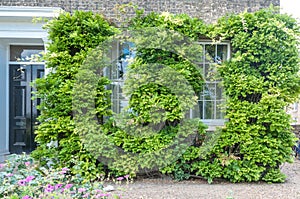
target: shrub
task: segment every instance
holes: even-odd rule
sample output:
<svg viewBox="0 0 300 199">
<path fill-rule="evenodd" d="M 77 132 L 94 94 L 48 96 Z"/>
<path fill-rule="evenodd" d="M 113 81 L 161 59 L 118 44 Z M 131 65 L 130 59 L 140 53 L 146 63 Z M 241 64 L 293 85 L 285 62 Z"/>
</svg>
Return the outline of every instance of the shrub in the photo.
<svg viewBox="0 0 300 199">
<path fill-rule="evenodd" d="M 25 154 L 21 155 L 12 155 L 8 156 L 8 160 L 3 164 L 0 164 L 0 181 L 1 185 L 0 192 L 0 197 L 3 198 L 17 199 L 21 198 L 25 199 L 42 198 L 106 198 L 111 194 L 104 192 L 102 182 L 85 182 L 81 175 L 72 176 L 69 168 L 55 169 L 48 169 L 44 167 L 40 167 L 31 157 Z M 119 198 L 116 194 L 115 198 Z"/>
<path fill-rule="evenodd" d="M 209 174 L 202 169 L 202 165 L 193 165 L 198 174 L 207 178 L 222 177 L 234 182 L 263 180 L 269 182 L 283 182 L 285 178 L 279 168 L 282 163 L 292 161 L 292 148 L 296 140 L 290 125 L 290 117 L 285 111 L 285 107 L 297 99 L 299 92 L 299 60 L 298 45 L 299 27 L 296 20 L 286 15 L 281 15 L 271 9 L 261 10 L 254 13 L 242 13 L 238 15 L 230 15 L 220 19 L 214 30 L 215 36 L 221 40 L 230 40 L 232 47 L 232 59 L 217 68 L 223 79 L 223 83 L 227 99 L 226 106 L 226 118 L 228 118 L 217 144 L 207 157 L 205 161 L 214 165 Z M 219 175 L 215 175 L 216 171 L 220 171 Z"/>
<path fill-rule="evenodd" d="M 54 70 L 44 79 L 37 80 L 38 91 L 37 96 L 42 98 L 40 122 L 37 132 L 38 149 L 34 153 L 35 157 L 41 159 L 50 158 L 58 166 L 75 166 L 72 160 L 82 162 L 71 170 L 91 178 L 104 170 L 96 158 L 99 153 L 106 158 L 115 157 L 108 165 L 110 170 L 117 174 L 133 173 L 157 164 L 162 172 L 171 174 L 179 180 L 188 178 L 191 174 L 203 176 L 211 182 L 216 178 L 224 178 L 234 182 L 263 180 L 270 182 L 281 182 L 285 179 L 278 168 L 282 163 L 292 161 L 292 147 L 295 142 L 295 137 L 291 130 L 289 117 L 283 109 L 297 98 L 299 93 L 299 67 L 298 44 L 299 28 L 296 21 L 288 16 L 279 14 L 272 9 L 249 13 L 245 12 L 238 15 L 229 15 L 220 19 L 216 25 L 207 26 L 201 20 L 184 15 L 177 15 L 152 13 L 145 16 L 139 15 L 130 22 L 131 33 L 138 35 L 135 39 L 137 55 L 128 71 L 124 93 L 131 95 L 125 121 L 134 125 L 140 134 L 127 134 L 122 123 L 117 123 L 118 119 L 110 110 L 109 91 L 103 86 L 111 83 L 106 78 L 89 75 L 85 72 L 102 63 L 87 61 L 87 68 L 81 68 L 81 72 L 78 76 L 84 83 L 91 79 L 96 82 L 97 87 L 83 84 L 74 86 L 75 77 L 88 53 L 98 53 L 92 50 L 109 36 L 117 32 L 116 28 L 112 27 L 102 17 L 86 12 L 77 12 L 73 15 L 65 13 L 48 25 L 51 43 L 46 58 L 49 68 Z M 220 134 L 210 135 L 204 131 L 205 127 L 198 119 L 182 122 L 185 118 L 184 112 L 196 104 L 196 95 L 201 92 L 204 79 L 196 64 L 202 54 L 199 45 L 187 45 L 202 38 L 209 38 L 214 41 L 230 40 L 232 47 L 232 59 L 215 67 L 223 80 L 226 97 L 226 116 L 228 120 L 223 128 L 219 130 Z M 97 108 L 79 120 L 75 129 L 71 95 L 78 94 L 80 99 L 90 100 Z M 86 113 L 89 109 L 88 101 L 75 101 L 75 109 L 80 113 Z M 179 143 L 192 137 L 193 141 L 184 153 Z M 169 71 L 178 72 L 178 87 L 172 90 L 169 86 L 177 75 Z M 161 158 L 163 149 L 174 145 L 173 152 Z M 155 129 L 159 129 L 156 134 L 148 134 L 149 125 Z M 192 89 L 193 93 L 188 93 L 188 87 L 183 87 L 182 78 Z M 153 82 L 149 75 L 153 69 L 157 81 Z M 46 146 L 52 141 L 58 141 L 58 147 Z M 163 160 L 176 155 L 174 163 Z M 87 135 L 89 139 L 82 141 L 79 135 Z M 184 93 L 185 98 L 180 99 L 176 93 Z M 100 127 L 88 123 L 94 119 Z M 136 74 L 142 74 L 144 78 L 136 78 Z M 168 66 L 171 70 L 165 70 L 163 66 Z M 105 53 L 101 52 L 97 55 L 100 57 Z M 119 150 L 127 153 L 120 155 Z M 109 119 L 104 122 L 104 116 Z M 155 35 L 155 30 L 160 36 Z"/>
<path fill-rule="evenodd" d="M 48 51 L 45 57 L 47 64 L 47 68 L 51 71 L 45 78 L 39 79 L 35 82 L 37 89 L 36 97 L 41 98 L 41 103 L 38 107 L 42 114 L 37 118 L 41 122 L 36 131 L 36 141 L 38 145 L 37 149 L 33 152 L 32 156 L 45 163 L 51 160 L 53 166 L 71 168 L 74 173 L 79 172 L 84 175 L 87 179 L 93 179 L 103 171 L 103 166 L 86 150 L 79 137 L 78 133 L 74 129 L 74 123 L 72 109 L 72 100 L 73 88 L 76 75 L 80 66 L 91 49 L 95 48 L 97 45 L 116 32 L 116 28 L 112 27 L 103 16 L 89 12 L 77 11 L 73 14 L 65 12 L 60 14 L 58 18 L 51 21 L 44 27 L 48 30 L 50 43 L 47 48 Z M 99 86 L 99 95 L 108 95 L 109 93 L 104 90 L 103 86 L 100 81 Z M 74 164 L 73 161 L 84 163 L 80 169 L 73 169 Z M 111 114 L 105 108 L 98 114 L 102 115 Z M 108 105 L 109 102 L 102 102 L 102 108 Z M 58 143 L 53 145 L 49 146 L 50 143 Z"/>
</svg>

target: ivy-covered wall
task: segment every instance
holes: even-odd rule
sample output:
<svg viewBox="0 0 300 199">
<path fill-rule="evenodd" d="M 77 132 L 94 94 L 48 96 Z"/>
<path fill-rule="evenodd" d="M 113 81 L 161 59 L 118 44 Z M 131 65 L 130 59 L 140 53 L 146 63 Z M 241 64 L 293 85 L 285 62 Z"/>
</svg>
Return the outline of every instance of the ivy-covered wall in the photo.
<svg viewBox="0 0 300 199">
<path fill-rule="evenodd" d="M 227 98 L 226 107 L 226 115 L 228 121 L 222 131 L 217 144 L 205 161 L 200 161 L 197 173 L 201 175 L 206 175 L 208 179 L 219 177 L 226 178 L 234 182 L 263 180 L 273 182 L 280 182 L 284 181 L 284 176 L 280 171 L 280 164 L 293 161 L 292 152 L 292 147 L 295 143 L 295 136 L 290 125 L 291 118 L 285 111 L 285 107 L 299 98 L 299 59 L 298 42 L 299 28 L 296 20 L 284 15 L 277 14 L 272 10 L 262 10 L 254 13 L 243 13 L 222 18 L 215 27 L 214 37 L 230 40 L 232 45 L 232 57 L 230 61 L 219 66 L 218 70 L 222 78 Z M 202 169 L 205 164 L 210 168 L 206 171 Z"/>
<path fill-rule="evenodd" d="M 161 127 L 159 120 L 160 130 L 156 135 L 143 137 L 143 131 L 139 136 L 129 134 L 118 126 L 110 110 L 109 91 L 103 88 L 111 82 L 105 78 L 86 73 L 88 68 L 84 68 L 79 75 L 82 81 L 76 83 L 76 75 L 89 53 L 103 58 L 103 51 L 94 53 L 93 49 L 109 37 L 120 31 L 102 17 L 88 12 L 64 13 L 48 25 L 50 44 L 46 58 L 48 65 L 54 72 L 36 82 L 38 89 L 38 97 L 42 98 L 40 122 L 37 132 L 38 149 L 32 154 L 44 163 L 50 160 L 58 167 L 69 166 L 74 174 L 79 173 L 90 179 L 95 179 L 100 172 L 112 172 L 117 175 L 127 173 L 134 174 L 159 160 L 158 171 L 172 175 L 175 179 L 186 179 L 193 175 L 204 177 L 210 182 L 217 178 L 224 178 L 233 182 L 252 181 L 283 182 L 285 177 L 280 170 L 280 164 L 293 161 L 292 148 L 296 140 L 291 128 L 289 115 L 284 111 L 284 107 L 298 98 L 300 88 L 298 43 L 299 27 L 295 20 L 286 15 L 280 15 L 276 10 L 268 9 L 252 13 L 244 12 L 237 15 L 233 14 L 222 18 L 215 25 L 207 25 L 197 18 L 192 18 L 185 14 L 179 15 L 151 13 L 145 16 L 140 13 L 129 23 L 131 30 L 146 30 L 156 28 L 136 41 L 145 44 L 137 48 L 137 56 L 131 66 L 128 91 L 133 90 L 129 104 L 131 108 L 128 123 L 144 126 L 158 119 L 150 117 L 149 112 L 158 107 L 166 110 L 165 121 Z M 212 136 L 206 133 L 201 122 L 194 120 L 189 129 L 189 123 L 181 123 L 185 116 L 179 111 L 191 106 L 203 82 L 203 75 L 197 71 L 197 65 L 191 60 L 187 59 L 186 52 L 198 52 L 199 48 L 190 48 L 186 44 L 190 41 L 194 42 L 203 37 L 216 41 L 230 40 L 232 47 L 232 58 L 220 65 L 215 65 L 215 70 L 223 80 L 226 97 L 226 115 L 228 122 Z M 150 65 L 155 64 L 171 83 L 173 75 L 164 70 L 161 65 L 166 65 L 183 75 L 191 85 L 195 94 L 182 104 L 178 103 L 179 98 L 165 86 L 165 80 L 160 84 L 150 83 L 144 78 L 134 79 L 136 69 L 147 74 Z M 194 138 L 183 154 L 176 140 L 173 150 L 181 156 L 176 160 L 166 165 L 164 161 L 169 156 L 161 156 L 161 149 L 171 144 L 178 135 L 180 139 Z M 96 67 L 104 63 L 91 59 L 86 65 L 96 71 L 103 71 Z M 100 154 L 106 158 L 116 157 L 112 162 L 103 167 L 104 159 L 99 158 L 94 154 Z M 76 121 L 71 103 L 75 104 L 75 112 L 85 114 Z M 173 42 L 170 32 L 161 31 L 161 29 L 171 31 L 180 42 Z M 174 44 L 181 44 L 183 48 L 172 46 L 176 53 L 167 47 Z M 82 84 L 91 80 L 97 81 L 94 85 Z M 48 145 L 52 141 L 58 141 L 58 147 Z M 118 156 L 119 150 L 132 153 Z M 110 116 L 109 120 L 103 120 L 103 116 Z M 82 135 L 88 135 L 85 140 L 80 139 Z M 90 100 L 93 109 L 89 114 Z M 154 41 L 156 46 L 149 45 Z M 90 125 L 91 120 L 97 121 Z M 117 150 L 111 146 L 118 146 Z"/>
</svg>

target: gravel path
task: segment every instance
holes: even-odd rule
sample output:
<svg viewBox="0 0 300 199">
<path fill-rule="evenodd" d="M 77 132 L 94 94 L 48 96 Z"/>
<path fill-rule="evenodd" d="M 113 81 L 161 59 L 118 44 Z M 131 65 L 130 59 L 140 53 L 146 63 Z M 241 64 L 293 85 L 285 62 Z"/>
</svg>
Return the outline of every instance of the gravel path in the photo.
<svg viewBox="0 0 300 199">
<path fill-rule="evenodd" d="M 114 191 L 114 194 L 120 193 L 123 199 L 196 199 L 236 199 L 300 199 L 300 160 L 296 160 L 292 165 L 287 163 L 282 166 L 282 171 L 287 175 L 287 179 L 285 183 L 276 184 L 258 183 L 239 183 L 235 184 L 226 182 L 221 182 L 209 185 L 205 180 L 194 180 L 179 182 L 175 182 L 170 180 L 154 179 L 137 180 L 133 184 L 123 185 L 118 185 L 118 188 L 123 190 Z"/>
</svg>

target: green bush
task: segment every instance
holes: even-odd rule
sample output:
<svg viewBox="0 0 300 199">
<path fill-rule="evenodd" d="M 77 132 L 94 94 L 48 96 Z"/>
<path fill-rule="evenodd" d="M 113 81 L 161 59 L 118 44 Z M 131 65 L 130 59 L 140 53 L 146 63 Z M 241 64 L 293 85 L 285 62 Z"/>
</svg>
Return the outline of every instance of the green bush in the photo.
<svg viewBox="0 0 300 199">
<path fill-rule="evenodd" d="M 263 180 L 270 182 L 283 182 L 285 178 L 279 168 L 282 163 L 292 161 L 292 147 L 295 143 L 295 136 L 291 130 L 290 117 L 285 111 L 285 107 L 297 99 L 299 92 L 299 61 L 298 44 L 299 28 L 296 20 L 286 15 L 281 15 L 272 9 L 258 11 L 254 13 L 242 13 L 238 15 L 230 15 L 219 20 L 214 31 L 214 36 L 222 40 L 230 40 L 232 47 L 232 59 L 217 68 L 221 75 L 227 99 L 226 106 L 226 118 L 228 118 L 217 144 L 205 160 L 216 166 L 209 174 L 203 169 L 201 163 L 195 168 L 199 175 L 212 179 L 216 177 L 222 177 L 234 182 Z M 217 176 L 215 171 L 219 171 Z"/>
<path fill-rule="evenodd" d="M 38 145 L 37 149 L 32 153 L 33 157 L 41 160 L 44 164 L 51 160 L 52 165 L 59 167 L 66 167 L 71 168 L 75 165 L 74 162 L 84 162 L 81 172 L 79 169 L 72 169 L 75 173 L 79 172 L 88 178 L 94 179 L 103 170 L 103 166 L 86 150 L 79 137 L 78 132 L 76 132 L 73 118 L 72 105 L 73 86 L 77 72 L 89 51 L 107 38 L 115 33 L 117 29 L 112 26 L 105 20 L 103 16 L 87 12 L 77 11 L 73 14 L 65 12 L 60 14 L 58 18 L 51 21 L 44 27 L 48 30 L 50 43 L 47 47 L 48 52 L 45 57 L 46 63 L 46 67 L 51 71 L 45 78 L 39 79 L 35 82 L 38 90 L 36 96 L 42 99 L 39 107 L 41 114 L 38 119 L 41 123 L 36 131 L 36 141 Z M 102 83 L 106 84 L 105 80 L 104 82 L 99 82 L 99 95 L 108 95 L 109 93 L 104 90 Z M 102 107 L 109 106 L 109 102 L 98 101 L 97 104 Z M 104 108 L 99 115 L 106 115 L 111 113 Z M 48 144 L 57 142 L 57 146 Z"/>
<path fill-rule="evenodd" d="M 81 166 L 73 168 L 73 172 L 82 174 L 90 178 L 103 171 L 102 165 L 96 158 L 97 153 L 106 158 L 114 157 L 108 164 L 108 169 L 117 175 L 134 174 L 140 170 L 158 166 L 160 171 L 171 175 L 178 180 L 186 179 L 193 175 L 199 175 L 211 182 L 216 178 L 224 178 L 233 182 L 252 181 L 283 182 L 284 178 L 278 167 L 283 163 L 292 161 L 292 147 L 295 142 L 295 137 L 291 130 L 289 116 L 284 109 L 299 96 L 299 65 L 298 44 L 299 28 L 296 21 L 288 16 L 279 14 L 271 9 L 249 13 L 245 12 L 238 15 L 229 15 L 220 19 L 216 25 L 206 25 L 201 20 L 184 15 L 159 14 L 154 13 L 144 16 L 140 14 L 129 23 L 131 34 L 136 36 L 133 41 L 136 45 L 137 56 L 127 71 L 123 93 L 130 95 L 129 108 L 124 112 L 125 120 L 120 123 L 120 118 L 110 111 L 109 91 L 103 86 L 111 83 L 106 78 L 90 75 L 87 71 L 96 69 L 104 63 L 88 60 L 85 66 L 77 77 L 83 81 L 75 86 L 75 77 L 88 54 L 101 57 L 106 53 L 92 50 L 109 36 L 116 34 L 118 30 L 105 21 L 103 17 L 86 12 L 77 12 L 73 15 L 64 13 L 48 25 L 50 38 L 49 51 L 46 56 L 48 67 L 54 71 L 45 78 L 37 80 L 38 96 L 42 99 L 40 120 L 41 124 L 37 130 L 37 141 L 39 146 L 33 155 L 45 162 L 49 159 L 59 167 L 73 167 L 78 160 Z M 203 54 L 200 45 L 188 45 L 203 38 L 218 41 L 231 41 L 232 50 L 232 59 L 215 67 L 223 80 L 226 97 L 226 116 L 228 120 L 223 128 L 218 130 L 216 134 L 211 135 L 205 132 L 205 126 L 198 120 L 185 120 L 185 113 L 197 103 L 196 95 L 202 91 L 204 79 L 197 65 Z M 75 94 L 80 98 L 73 100 L 77 112 L 85 115 L 76 122 L 76 129 L 72 107 L 72 98 Z M 58 147 L 46 146 L 52 141 L 58 141 Z M 183 149 L 179 143 L 187 141 L 191 144 Z M 94 110 L 87 114 L 90 103 L 95 104 Z M 87 81 L 97 82 L 97 86 L 85 84 Z M 176 87 L 171 86 L 176 77 Z M 89 138 L 84 140 L 79 138 L 83 135 Z M 163 160 L 171 160 L 173 155 L 173 163 Z M 119 150 L 125 152 L 121 156 Z M 138 79 L 135 74 L 141 74 Z M 133 125 L 128 127 L 127 122 Z"/>
</svg>

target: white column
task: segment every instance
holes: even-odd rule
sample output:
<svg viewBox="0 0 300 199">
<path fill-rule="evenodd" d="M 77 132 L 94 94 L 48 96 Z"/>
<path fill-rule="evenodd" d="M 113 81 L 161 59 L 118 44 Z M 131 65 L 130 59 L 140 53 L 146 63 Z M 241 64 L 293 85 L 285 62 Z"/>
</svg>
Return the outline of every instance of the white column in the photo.
<svg viewBox="0 0 300 199">
<path fill-rule="evenodd" d="M 4 156 L 8 154 L 9 154 L 9 139 L 8 141 L 9 135 L 9 127 L 8 129 L 9 122 L 8 117 L 9 119 L 9 113 L 8 109 L 9 109 L 8 97 L 9 91 L 8 93 L 9 88 L 8 75 L 7 48 L 7 45 L 0 40 L 0 86 L 0 128 L 0 158 L 0 162 L 4 161 Z"/>
</svg>

